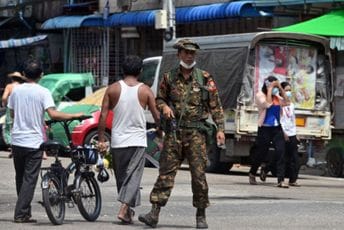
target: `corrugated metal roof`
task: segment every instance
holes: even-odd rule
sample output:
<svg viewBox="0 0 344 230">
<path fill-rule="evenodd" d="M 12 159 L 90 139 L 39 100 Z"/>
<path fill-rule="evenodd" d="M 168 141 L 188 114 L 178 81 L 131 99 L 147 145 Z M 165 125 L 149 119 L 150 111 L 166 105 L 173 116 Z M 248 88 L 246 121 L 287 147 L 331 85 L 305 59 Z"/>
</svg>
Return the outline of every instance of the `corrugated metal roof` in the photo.
<svg viewBox="0 0 344 230">
<path fill-rule="evenodd" d="M 5 48 L 11 48 L 23 46 L 30 45 L 37 42 L 41 41 L 47 38 L 47 35 L 38 35 L 38 36 L 22 38 L 23 39 L 12 39 L 1 41 L 0 42 L 0 49 Z"/>
</svg>

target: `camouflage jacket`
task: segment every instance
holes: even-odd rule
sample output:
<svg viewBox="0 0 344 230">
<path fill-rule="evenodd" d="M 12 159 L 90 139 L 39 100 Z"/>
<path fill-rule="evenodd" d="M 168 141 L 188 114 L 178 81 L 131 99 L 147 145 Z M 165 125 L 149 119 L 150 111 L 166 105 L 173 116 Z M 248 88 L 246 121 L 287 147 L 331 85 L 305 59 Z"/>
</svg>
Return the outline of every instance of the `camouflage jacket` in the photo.
<svg viewBox="0 0 344 230">
<path fill-rule="evenodd" d="M 194 68 L 189 79 L 185 80 L 181 72 L 179 66 L 178 68 L 164 74 L 161 81 L 156 101 L 158 110 L 162 111 L 162 108 L 166 105 L 170 106 L 178 121 L 182 111 L 183 106 L 185 107 L 182 119 L 184 121 L 197 121 L 206 120 L 210 113 L 214 121 L 218 128 L 218 131 L 224 131 L 224 117 L 223 110 L 216 85 L 212 76 L 207 72 Z M 204 85 L 201 85 L 197 79 L 197 74 L 199 73 L 203 74 Z M 205 101 L 202 98 L 202 90 L 208 90 L 208 96 Z M 188 97 L 186 104 L 184 100 Z M 187 92 L 190 88 L 189 96 Z"/>
</svg>

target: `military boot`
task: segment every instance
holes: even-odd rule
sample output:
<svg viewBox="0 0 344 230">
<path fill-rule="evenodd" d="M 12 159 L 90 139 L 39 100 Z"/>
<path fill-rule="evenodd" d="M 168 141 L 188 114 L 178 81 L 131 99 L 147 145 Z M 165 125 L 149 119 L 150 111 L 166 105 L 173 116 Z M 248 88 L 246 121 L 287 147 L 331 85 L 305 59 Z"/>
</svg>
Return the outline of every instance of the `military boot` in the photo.
<svg viewBox="0 0 344 230">
<path fill-rule="evenodd" d="M 206 221 L 205 209 L 203 208 L 199 208 L 197 209 L 196 218 L 196 228 L 199 229 L 207 229 L 208 227 L 208 225 Z"/>
<path fill-rule="evenodd" d="M 159 218 L 160 208 L 157 204 L 153 204 L 150 212 L 144 215 L 139 215 L 138 220 L 153 228 L 155 228 L 158 222 Z"/>
</svg>

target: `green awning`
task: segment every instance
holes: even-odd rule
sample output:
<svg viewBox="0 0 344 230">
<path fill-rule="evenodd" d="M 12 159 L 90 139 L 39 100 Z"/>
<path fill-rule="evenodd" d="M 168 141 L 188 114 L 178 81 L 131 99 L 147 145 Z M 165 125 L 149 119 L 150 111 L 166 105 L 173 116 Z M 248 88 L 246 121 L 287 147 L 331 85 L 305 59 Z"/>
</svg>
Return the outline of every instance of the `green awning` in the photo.
<svg viewBox="0 0 344 230">
<path fill-rule="evenodd" d="M 276 28 L 273 30 L 288 32 L 296 32 L 313 34 L 318 35 L 325 36 L 330 38 L 330 44 L 331 48 L 336 48 L 339 50 L 344 50 L 344 9 L 340 9 L 342 10 L 337 10 L 316 18 L 296 24 L 284 27 Z"/>
</svg>

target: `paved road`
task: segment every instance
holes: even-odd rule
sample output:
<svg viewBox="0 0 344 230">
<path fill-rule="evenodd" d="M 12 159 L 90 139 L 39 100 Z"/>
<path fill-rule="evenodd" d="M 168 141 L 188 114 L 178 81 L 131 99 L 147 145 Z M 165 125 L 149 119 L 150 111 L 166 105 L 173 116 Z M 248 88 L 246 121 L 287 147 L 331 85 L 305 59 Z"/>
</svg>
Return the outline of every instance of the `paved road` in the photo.
<svg viewBox="0 0 344 230">
<path fill-rule="evenodd" d="M 207 217 L 210 229 L 325 229 L 343 229 L 344 219 L 344 179 L 302 174 L 299 181 L 303 187 L 284 189 L 275 187 L 276 179 L 269 177 L 266 183 L 255 186 L 249 185 L 247 175 L 248 167 L 235 167 L 231 175 L 206 174 L 210 188 L 210 197 L 211 205 L 207 210 Z M 16 224 L 12 222 L 14 206 L 16 199 L 14 180 L 14 172 L 12 160 L 6 157 L 8 153 L 0 152 L 0 166 L 1 170 L 0 187 L 0 229 L 92 229 L 148 229 L 136 219 L 133 225 L 127 226 L 119 224 L 115 217 L 119 207 L 116 197 L 115 182 L 112 176 L 109 182 L 101 184 L 103 203 L 101 215 L 97 221 L 92 223 L 84 221 L 76 208 L 67 209 L 65 222 L 63 226 L 53 226 L 49 221 L 42 206 L 37 203 L 41 200 L 40 186 L 37 186 L 33 204 L 33 215 L 39 222 L 35 224 Z M 192 195 L 190 185 L 190 176 L 188 170 L 180 170 L 177 175 L 175 187 L 168 205 L 162 209 L 158 229 L 193 229 L 195 225 L 195 210 L 192 206 Z M 157 169 L 146 168 L 142 184 L 142 205 L 136 209 L 136 213 L 145 213 L 150 207 L 148 196 L 157 175 Z M 43 164 L 47 164 L 53 159 L 47 159 Z M 302 170 L 302 173 L 307 173 L 307 170 Z"/>
</svg>

